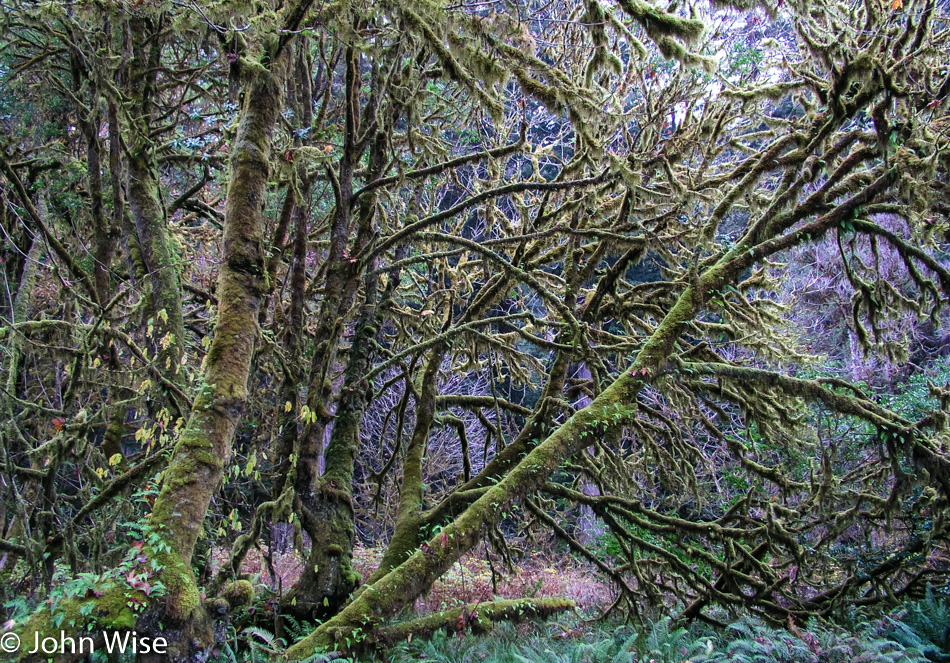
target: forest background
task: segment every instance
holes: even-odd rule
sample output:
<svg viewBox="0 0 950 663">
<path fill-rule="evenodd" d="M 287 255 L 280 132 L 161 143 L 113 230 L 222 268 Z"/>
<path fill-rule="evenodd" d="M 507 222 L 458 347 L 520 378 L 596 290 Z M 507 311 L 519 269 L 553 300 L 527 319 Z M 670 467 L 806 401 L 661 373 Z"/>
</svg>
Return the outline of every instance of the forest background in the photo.
<svg viewBox="0 0 950 663">
<path fill-rule="evenodd" d="M 612 595 L 604 608 L 633 617 L 661 614 L 719 625 L 743 611 L 783 625 L 947 590 L 950 464 L 947 317 L 950 28 L 947 3 L 934 0 L 754 3 L 613 1 L 444 3 L 267 1 L 1 1 L 0 70 L 2 272 L 0 351 L 0 589 L 11 629 L 24 641 L 62 627 L 94 634 L 126 628 L 168 638 L 171 661 L 207 660 L 238 628 L 261 635 L 286 660 L 306 660 L 319 651 L 380 649 L 441 627 L 459 631 L 571 609 L 566 597 L 491 599 L 407 619 L 416 599 L 473 550 L 490 561 L 493 579 L 534 550 L 557 550 L 602 575 Z M 264 582 L 245 573 L 248 554 L 266 567 L 288 551 L 303 563 L 289 583 L 271 567 Z M 357 543 L 382 551 L 362 576 L 353 564 Z"/>
</svg>

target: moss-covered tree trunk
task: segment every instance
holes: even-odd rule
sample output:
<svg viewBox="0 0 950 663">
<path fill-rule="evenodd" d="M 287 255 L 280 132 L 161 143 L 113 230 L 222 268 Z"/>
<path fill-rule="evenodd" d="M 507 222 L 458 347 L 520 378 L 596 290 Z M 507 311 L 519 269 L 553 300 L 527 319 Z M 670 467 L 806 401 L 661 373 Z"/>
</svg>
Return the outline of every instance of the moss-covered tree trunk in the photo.
<svg viewBox="0 0 950 663">
<path fill-rule="evenodd" d="M 359 285 L 358 268 L 349 258 L 352 229 L 353 171 L 359 159 L 357 148 L 358 115 L 356 106 L 359 81 L 359 53 L 351 47 L 345 54 L 347 103 L 343 152 L 332 179 L 335 199 L 335 205 L 331 220 L 331 236 L 325 268 L 327 274 L 317 327 L 313 339 L 315 350 L 310 369 L 307 405 L 313 418 L 304 428 L 298 456 L 297 494 L 305 503 L 318 499 L 320 480 L 320 466 L 326 428 L 333 418 L 330 410 L 334 388 L 332 374 L 337 356 L 338 342 L 343 331 L 345 319 L 351 307 Z"/>
<path fill-rule="evenodd" d="M 354 536 L 353 478 L 360 424 L 366 405 L 364 377 L 373 357 L 373 348 L 379 325 L 377 313 L 379 303 L 378 276 L 362 279 L 366 266 L 357 258 L 375 237 L 375 194 L 361 197 L 354 213 L 353 177 L 355 167 L 365 149 L 358 103 L 361 81 L 359 51 L 350 47 L 345 54 L 346 109 L 343 153 L 333 181 L 335 200 L 323 302 L 314 341 L 316 351 L 310 370 L 308 405 L 312 416 L 300 439 L 296 477 L 297 512 L 313 544 L 302 577 L 283 605 L 285 610 L 303 616 L 324 617 L 337 613 L 361 580 L 352 568 Z M 335 413 L 329 412 L 334 390 L 332 376 L 344 327 L 363 284 L 364 288 L 362 304 Z M 384 126 L 371 134 L 367 176 L 371 180 L 383 173 L 388 156 L 389 136 Z M 331 422 L 330 438 L 324 451 L 324 435 Z"/>
<path fill-rule="evenodd" d="M 435 419 L 438 390 L 438 372 L 446 351 L 445 345 L 431 351 L 422 379 L 416 409 L 416 419 L 411 438 L 406 450 L 394 532 L 378 568 L 368 581 L 374 582 L 400 564 L 418 547 L 423 531 L 422 511 L 424 499 L 424 484 L 423 463 L 431 429 Z"/>
<path fill-rule="evenodd" d="M 171 383 L 179 383 L 184 344 L 181 286 L 165 210 L 161 200 L 153 142 L 150 135 L 152 102 L 162 47 L 162 19 L 141 18 L 131 21 L 132 47 L 129 82 L 131 100 L 127 109 L 130 126 L 128 138 L 128 180 L 126 196 L 136 231 L 136 242 L 150 285 L 150 299 L 151 337 L 157 370 Z M 186 414 L 171 396 L 169 403 L 174 415 Z"/>
<path fill-rule="evenodd" d="M 292 462 L 298 435 L 298 414 L 302 405 L 301 386 L 307 382 L 303 364 L 307 257 L 308 248 L 307 225 L 309 218 L 309 206 L 295 199 L 309 189 L 309 183 L 305 179 L 305 167 L 297 167 L 297 174 L 294 186 L 290 186 L 286 195 L 283 213 L 293 218 L 294 228 L 290 274 L 290 302 L 283 342 L 287 359 L 284 366 L 278 401 L 277 439 L 274 448 L 275 461 L 273 470 L 271 524 L 273 541 L 280 522 L 292 516 L 292 499 L 297 468 Z M 240 560 L 232 559 L 232 566 L 239 566 Z M 242 558 L 245 553 L 239 553 Z"/>
<path fill-rule="evenodd" d="M 259 306 L 265 288 L 262 209 L 268 178 L 272 131 L 281 107 L 283 75 L 279 60 L 268 72 L 258 74 L 247 90 L 231 161 L 218 292 L 219 307 L 214 336 L 206 361 L 205 371 L 189 422 L 176 448 L 150 519 L 150 524 L 171 548 L 186 580 L 166 582 L 169 592 L 165 611 L 168 617 L 181 620 L 193 619 L 199 607 L 179 590 L 196 591 L 190 567 L 191 556 L 210 501 L 220 483 L 235 431 L 247 398 L 247 384 L 256 337 Z"/>
<path fill-rule="evenodd" d="M 364 377 L 372 357 L 377 323 L 378 275 L 367 278 L 365 293 L 366 300 L 363 306 L 349 354 L 346 372 L 325 460 L 325 471 L 316 481 L 316 491 L 310 495 L 303 513 L 305 527 L 312 539 L 312 547 L 300 581 L 284 602 L 287 610 L 303 615 L 324 617 L 337 613 L 361 579 L 352 566 L 352 556 L 355 534 L 355 515 L 352 491 L 354 464 L 359 441 L 360 426 L 366 403 L 366 385 Z"/>
<path fill-rule="evenodd" d="M 308 225 L 310 213 L 310 184 L 305 163 L 298 163 L 285 197 L 279 226 L 293 222 L 294 229 L 289 279 L 290 301 L 286 317 L 288 323 L 284 331 L 283 344 L 287 358 L 281 385 L 279 404 L 290 403 L 290 408 L 280 408 L 278 414 L 278 438 L 275 451 L 274 477 L 272 495 L 276 502 L 286 489 L 293 489 L 295 469 L 290 463 L 297 437 L 298 413 L 300 409 L 300 392 L 306 378 L 303 358 L 305 329 L 308 241 Z M 306 46 L 298 43 L 298 53 L 294 63 L 293 108 L 306 128 L 313 125 L 311 70 L 312 60 Z M 305 136 L 295 135 L 294 145 L 299 147 L 308 144 Z M 276 275 L 276 258 L 269 265 L 271 279 Z"/>
<path fill-rule="evenodd" d="M 38 237 L 33 240 L 27 253 L 14 299 L 10 311 L 10 318 L 8 322 L 11 327 L 26 321 L 30 313 L 30 301 L 38 279 L 40 260 L 43 254 L 43 243 Z M 8 459 L 26 450 L 20 436 L 14 428 L 17 424 L 17 414 L 13 399 L 1 399 L 0 406 L 3 423 L 0 427 L 0 441 L 2 441 L 2 462 L 10 462 Z M 15 334 L 11 334 L 6 343 L 7 358 L 5 367 L 4 388 L 8 394 L 19 394 L 23 380 L 21 376 L 23 357 L 22 340 Z M 9 514 L 3 513 L 3 524 L 5 539 L 13 541 L 20 539 L 27 531 L 24 515 L 16 510 Z M 20 557 L 20 550 L 2 550 L 0 554 L 0 572 L 11 571 Z M 37 488 L 36 483 L 31 483 L 26 489 L 23 499 L 30 500 L 35 499 Z M 40 209 L 46 207 L 40 199 Z"/>
<path fill-rule="evenodd" d="M 76 103 L 77 122 L 86 144 L 87 185 L 89 190 L 90 210 L 95 239 L 92 268 L 94 289 L 100 306 L 106 307 L 112 298 L 111 269 L 121 231 L 122 193 L 118 186 L 113 186 L 113 208 L 115 213 L 110 221 L 105 215 L 104 192 L 102 177 L 102 143 L 99 134 L 102 119 L 99 107 L 99 93 L 85 64 L 86 60 L 76 49 L 70 49 L 69 58 L 73 92 Z M 101 448 L 105 458 L 122 457 L 121 440 L 124 429 L 126 406 L 108 406 L 107 425 Z M 110 102 L 110 168 L 114 184 L 119 178 L 117 144 L 117 122 L 112 122 L 115 105 Z M 117 347 L 103 345 L 96 349 L 97 354 L 104 354 L 112 371 L 121 371 Z M 91 99 L 81 104 L 85 88 L 92 88 Z M 107 398 L 110 402 L 118 400 L 115 388 L 111 389 Z M 81 42 L 74 36 L 73 43 Z"/>
<path fill-rule="evenodd" d="M 232 441 L 247 399 L 249 372 L 256 340 L 259 306 L 267 284 L 263 248 L 263 207 L 268 180 L 272 133 L 281 109 L 287 57 L 286 40 L 272 45 L 247 87 L 232 153 L 217 296 L 219 304 L 217 323 L 194 406 L 166 469 L 161 489 L 147 524 L 151 532 L 144 549 L 164 586 L 164 592 L 151 598 L 117 581 L 100 596 L 79 597 L 56 608 L 78 620 L 82 614 L 90 614 L 98 629 L 134 628 L 141 634 L 160 635 L 168 640 L 168 654 L 142 660 L 184 662 L 206 660 L 215 644 L 213 616 L 198 588 L 190 563 L 210 501 L 220 484 L 231 449 Z M 50 610 L 39 610 L 19 631 L 21 639 L 31 642 L 34 632 L 53 632 Z M 285 7 L 288 33 L 292 34 L 310 3 L 305 0 Z M 128 602 L 146 605 L 137 615 L 128 610 Z M 92 603 L 92 613 L 80 612 L 82 603 Z M 149 191 L 129 190 L 129 204 L 135 196 Z M 234 597 L 245 600 L 245 586 Z M 21 660 L 30 660 L 28 653 L 21 651 Z M 222 608 L 216 600 L 215 613 Z"/>
</svg>

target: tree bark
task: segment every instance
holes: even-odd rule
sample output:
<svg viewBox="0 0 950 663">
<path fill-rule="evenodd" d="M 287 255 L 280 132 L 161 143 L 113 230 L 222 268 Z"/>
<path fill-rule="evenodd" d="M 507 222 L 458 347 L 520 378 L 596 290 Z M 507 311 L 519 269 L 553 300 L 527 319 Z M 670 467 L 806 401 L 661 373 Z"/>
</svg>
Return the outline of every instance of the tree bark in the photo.
<svg viewBox="0 0 950 663">
<path fill-rule="evenodd" d="M 336 174 L 331 174 L 336 201 L 332 222 L 330 247 L 325 268 L 327 273 L 319 325 L 314 338 L 316 350 L 310 371 L 308 406 L 313 416 L 300 438 L 296 479 L 297 511 L 313 545 L 300 582 L 284 602 L 285 611 L 322 618 L 337 613 L 361 580 L 351 566 L 354 540 L 353 480 L 354 462 L 359 440 L 359 427 L 366 406 L 364 378 L 373 355 L 373 344 L 378 330 L 378 275 L 363 281 L 364 264 L 357 258 L 375 237 L 375 195 L 362 196 L 354 214 L 351 210 L 354 202 L 353 185 L 354 170 L 366 143 L 357 139 L 361 130 L 357 103 L 361 81 L 358 50 L 349 47 L 345 56 L 346 103 L 344 148 Z M 366 288 L 336 413 L 330 413 L 333 386 L 331 377 L 346 319 L 357 298 L 361 282 Z M 385 167 L 389 138 L 384 128 L 374 133 L 369 152 L 369 179 L 380 176 Z M 324 434 L 331 423 L 330 439 L 324 452 Z M 324 462 L 324 472 L 320 472 L 321 457 Z"/>
<path fill-rule="evenodd" d="M 422 378 L 419 400 L 416 404 L 416 422 L 406 451 L 394 531 L 379 566 L 368 582 L 373 583 L 403 562 L 419 545 L 422 534 L 422 512 L 424 492 L 423 460 L 436 412 L 436 402 L 438 394 L 438 372 L 445 354 L 445 346 L 434 348 L 430 355 Z"/>
<path fill-rule="evenodd" d="M 316 480 L 317 490 L 301 506 L 305 527 L 312 538 L 312 547 L 300 581 L 284 602 L 284 610 L 303 615 L 325 617 L 336 613 L 362 580 L 351 565 L 355 535 L 355 515 L 352 492 L 354 463 L 359 441 L 360 425 L 366 404 L 366 385 L 364 377 L 372 357 L 377 325 L 377 275 L 367 278 L 364 304 L 350 351 L 346 373 L 327 451 L 326 472 Z"/>
<path fill-rule="evenodd" d="M 218 293 L 219 306 L 218 319 L 201 387 L 190 419 L 167 472 L 162 491 L 156 502 L 150 522 L 163 530 L 163 537 L 178 553 L 185 564 L 189 563 L 194 544 L 212 494 L 216 489 L 229 454 L 233 434 L 247 398 L 247 381 L 257 330 L 257 314 L 264 287 L 264 257 L 262 253 L 262 209 L 268 174 L 268 159 L 273 128 L 281 106 L 281 72 L 275 63 L 274 70 L 255 79 L 247 93 L 233 153 L 229 183 Z"/>
<path fill-rule="evenodd" d="M 152 344 L 155 349 L 155 362 L 160 373 L 172 383 L 180 384 L 180 370 L 184 347 L 181 286 L 165 211 L 160 197 L 158 176 L 150 133 L 151 102 L 162 47 L 160 37 L 161 25 L 155 26 L 150 18 L 131 21 L 132 53 L 130 83 L 133 102 L 127 110 L 132 125 L 129 140 L 127 199 L 137 235 L 137 245 L 150 282 Z M 170 394 L 169 403 L 175 416 L 187 414 Z"/>
</svg>

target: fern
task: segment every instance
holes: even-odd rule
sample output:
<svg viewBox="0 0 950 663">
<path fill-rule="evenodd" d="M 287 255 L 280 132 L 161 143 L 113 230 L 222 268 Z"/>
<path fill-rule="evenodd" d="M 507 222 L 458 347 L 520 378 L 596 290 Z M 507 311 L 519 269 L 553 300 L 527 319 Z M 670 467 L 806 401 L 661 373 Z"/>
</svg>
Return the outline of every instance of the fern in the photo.
<svg viewBox="0 0 950 663">
<path fill-rule="evenodd" d="M 260 642 L 263 642 L 267 650 L 271 653 L 277 653 L 283 649 L 283 643 L 279 642 L 275 635 L 263 628 L 252 626 L 247 626 L 241 631 L 242 635 L 246 636 L 252 648 L 261 648 Z"/>
<path fill-rule="evenodd" d="M 621 642 L 616 654 L 611 658 L 610 663 L 628 663 L 631 659 L 629 652 L 635 648 L 636 644 L 636 640 L 640 637 L 638 634 L 634 634 Z"/>
<path fill-rule="evenodd" d="M 581 643 L 573 647 L 560 651 L 548 648 L 541 650 L 527 646 L 522 650 L 522 654 L 513 654 L 514 659 L 519 663 L 593 663 L 598 660 L 595 651 L 595 645 Z"/>
<path fill-rule="evenodd" d="M 351 659 L 347 658 L 332 658 L 326 654 L 322 653 L 316 653 L 299 663 L 327 663 L 332 660 L 336 663 L 352 663 Z"/>
<path fill-rule="evenodd" d="M 238 659 L 237 654 L 226 641 L 220 644 L 223 651 L 219 652 L 219 656 L 212 660 L 216 662 L 226 661 L 228 663 L 237 663 Z"/>
<path fill-rule="evenodd" d="M 895 615 L 885 618 L 891 627 L 886 630 L 888 634 L 903 645 L 920 650 L 927 660 L 939 663 L 950 663 L 950 600 L 943 598 L 938 600 L 929 586 L 925 598 L 920 601 L 909 604 Z"/>
<path fill-rule="evenodd" d="M 536 647 L 522 647 L 521 654 L 515 654 L 514 659 L 519 663 L 630 663 L 631 658 L 629 652 L 634 640 L 637 636 L 632 636 L 628 641 L 619 645 L 613 638 L 605 638 L 592 643 L 565 643 L 558 649 L 547 647 L 540 649 Z"/>
<path fill-rule="evenodd" d="M 558 638 L 540 629 L 528 637 L 510 625 L 501 625 L 488 637 L 469 635 L 462 637 L 448 636 L 442 631 L 429 640 L 399 644 L 390 651 L 390 663 L 400 663 L 422 659 L 432 663 L 679 663 L 686 661 L 693 663 L 925 663 L 948 660 L 935 657 L 934 649 L 924 649 L 926 644 L 907 624 L 892 620 L 893 627 L 905 635 L 905 642 L 882 631 L 862 619 L 845 631 L 814 622 L 790 630 L 772 628 L 754 618 L 744 618 L 730 625 L 724 633 L 714 634 L 678 627 L 667 617 L 654 623 L 649 628 L 632 634 L 626 627 L 618 629 L 605 626 L 587 637 L 586 642 Z M 912 606 L 906 609 L 907 618 L 925 632 L 940 636 L 945 605 L 926 604 L 919 608 Z"/>
<path fill-rule="evenodd" d="M 672 631 L 672 619 L 667 617 L 655 623 L 650 630 L 644 642 L 641 651 L 641 659 L 645 663 L 652 660 L 658 663 L 678 663 L 705 650 L 705 640 L 697 638 L 681 627 Z"/>
<path fill-rule="evenodd" d="M 696 655 L 691 660 L 695 663 L 918 663 L 926 663 L 927 659 L 917 650 L 890 639 L 876 636 L 867 628 L 856 633 L 844 633 L 810 622 L 805 629 L 792 632 L 770 628 L 757 620 L 743 619 L 729 626 L 729 630 L 739 637 L 731 638 L 721 651 Z"/>
<path fill-rule="evenodd" d="M 672 621 L 667 618 L 655 623 L 649 631 L 631 635 L 625 638 L 609 637 L 597 640 L 591 643 L 578 643 L 559 650 L 546 646 L 524 646 L 515 658 L 518 663 L 635 663 L 678 663 L 706 650 L 707 638 L 697 638 L 684 628 L 671 630 Z"/>
<path fill-rule="evenodd" d="M 299 621 L 291 615 L 282 615 L 286 631 L 290 637 L 289 640 L 295 642 L 310 634 L 316 627 L 316 626 L 306 621 Z"/>
</svg>

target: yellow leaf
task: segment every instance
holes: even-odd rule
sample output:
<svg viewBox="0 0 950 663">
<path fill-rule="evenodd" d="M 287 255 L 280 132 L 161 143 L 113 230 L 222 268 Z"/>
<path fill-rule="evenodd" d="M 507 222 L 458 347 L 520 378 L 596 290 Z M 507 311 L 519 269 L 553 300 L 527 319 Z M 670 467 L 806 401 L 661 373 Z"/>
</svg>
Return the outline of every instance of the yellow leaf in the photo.
<svg viewBox="0 0 950 663">
<path fill-rule="evenodd" d="M 290 412 L 292 409 L 292 404 L 289 400 L 285 403 L 284 410 L 286 412 Z"/>
<path fill-rule="evenodd" d="M 121 463 L 123 457 L 121 453 L 116 453 L 110 457 L 108 463 L 111 468 Z"/>
</svg>

